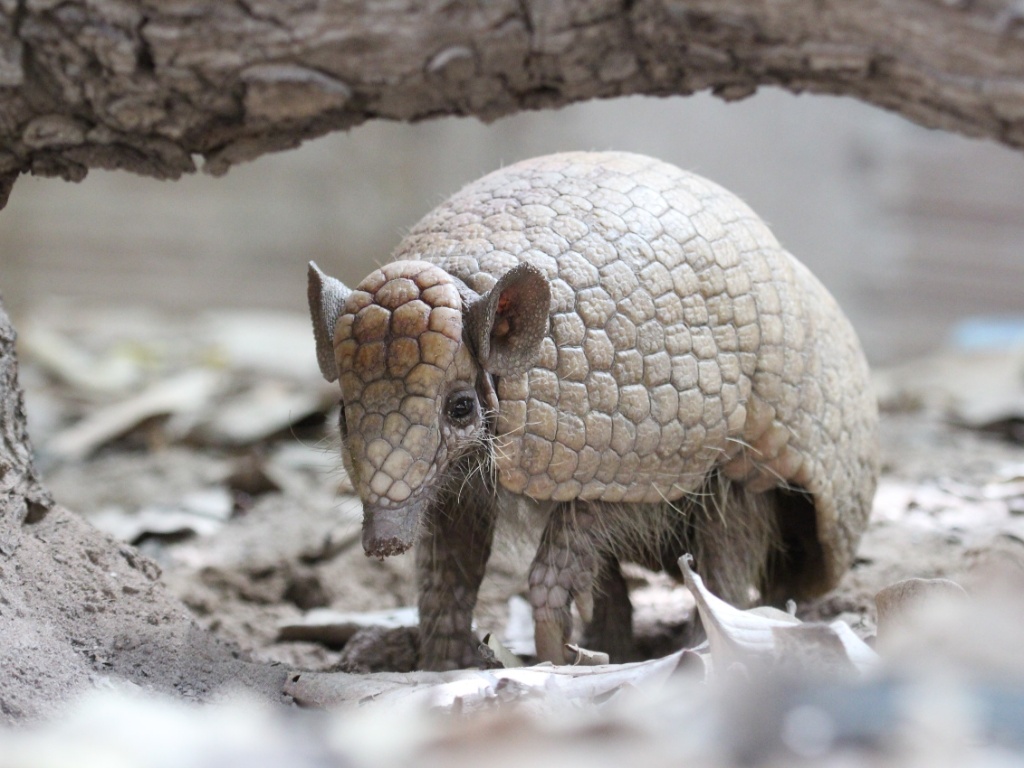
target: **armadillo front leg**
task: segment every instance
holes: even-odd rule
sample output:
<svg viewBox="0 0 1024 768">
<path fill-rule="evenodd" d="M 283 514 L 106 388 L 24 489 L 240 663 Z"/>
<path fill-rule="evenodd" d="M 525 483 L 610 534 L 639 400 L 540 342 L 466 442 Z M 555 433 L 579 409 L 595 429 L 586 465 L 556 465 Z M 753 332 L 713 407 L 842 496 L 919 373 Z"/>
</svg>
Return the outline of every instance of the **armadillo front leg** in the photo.
<svg viewBox="0 0 1024 768">
<path fill-rule="evenodd" d="M 479 588 L 491 550 L 494 517 L 485 505 L 467 505 L 464 500 L 461 505 L 454 503 L 433 510 L 429 530 L 418 544 L 416 556 L 419 585 L 420 641 L 420 668 L 428 670 L 445 670 L 477 666 L 482 660 L 478 650 L 479 642 L 471 630 L 472 616 Z"/>
<path fill-rule="evenodd" d="M 567 502 L 555 507 L 544 530 L 540 545 L 529 572 L 529 595 L 534 614 L 537 655 L 539 660 L 566 663 L 564 645 L 569 641 L 572 630 L 571 603 L 575 603 L 584 622 L 591 622 L 594 606 L 593 589 L 601 558 L 595 545 L 596 521 L 592 506 L 581 502 Z"/>
</svg>

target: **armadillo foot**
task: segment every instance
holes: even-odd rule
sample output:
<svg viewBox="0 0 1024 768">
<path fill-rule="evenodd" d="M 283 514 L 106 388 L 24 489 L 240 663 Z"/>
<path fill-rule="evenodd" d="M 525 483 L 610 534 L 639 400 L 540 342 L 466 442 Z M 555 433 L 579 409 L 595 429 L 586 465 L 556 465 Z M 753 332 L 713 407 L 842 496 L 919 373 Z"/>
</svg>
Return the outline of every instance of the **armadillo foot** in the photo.
<svg viewBox="0 0 1024 768">
<path fill-rule="evenodd" d="M 529 597 L 534 614 L 537 655 L 540 660 L 560 664 L 566 661 L 564 646 L 570 639 L 573 625 L 570 607 L 574 601 L 583 620 L 588 623 L 593 616 L 594 604 L 593 588 L 598 566 L 598 558 L 590 532 L 594 521 L 593 514 L 580 504 L 565 504 L 556 508 L 548 522 L 529 573 Z"/>
<path fill-rule="evenodd" d="M 479 651 L 479 640 L 471 629 L 472 612 L 471 603 L 463 590 L 458 589 L 448 592 L 425 590 L 420 597 L 419 667 L 424 670 L 439 671 L 479 666 L 483 659 Z M 437 602 L 442 596 L 448 599 L 442 602 Z"/>
<path fill-rule="evenodd" d="M 448 671 L 458 669 L 479 667 L 484 660 L 479 650 L 480 641 L 473 634 L 467 635 L 451 635 L 440 637 L 434 636 L 425 641 L 421 641 L 418 669 L 433 671 Z"/>
</svg>

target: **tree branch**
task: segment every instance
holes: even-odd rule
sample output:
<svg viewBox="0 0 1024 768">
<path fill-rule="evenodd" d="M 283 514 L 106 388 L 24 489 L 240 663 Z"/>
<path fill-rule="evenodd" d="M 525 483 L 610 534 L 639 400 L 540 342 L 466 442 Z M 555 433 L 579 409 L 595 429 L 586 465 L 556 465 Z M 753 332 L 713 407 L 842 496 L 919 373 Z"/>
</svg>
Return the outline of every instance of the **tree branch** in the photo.
<svg viewBox="0 0 1024 768">
<path fill-rule="evenodd" d="M 90 167 L 121 168 L 166 179 L 195 170 L 194 156 L 203 156 L 208 172 L 223 173 L 233 164 L 374 118 L 410 121 L 457 113 L 489 120 L 517 111 L 628 94 L 688 94 L 708 88 L 725 99 L 745 98 L 762 85 L 854 97 L 896 111 L 921 124 L 1024 146 L 1024 16 L 1016 0 L 691 0 L 578 1 L 494 0 L 484 3 L 449 3 L 442 0 L 356 3 L 327 0 L 0 0 L 0 194 L 17 173 L 29 172 L 80 180 Z"/>
</svg>

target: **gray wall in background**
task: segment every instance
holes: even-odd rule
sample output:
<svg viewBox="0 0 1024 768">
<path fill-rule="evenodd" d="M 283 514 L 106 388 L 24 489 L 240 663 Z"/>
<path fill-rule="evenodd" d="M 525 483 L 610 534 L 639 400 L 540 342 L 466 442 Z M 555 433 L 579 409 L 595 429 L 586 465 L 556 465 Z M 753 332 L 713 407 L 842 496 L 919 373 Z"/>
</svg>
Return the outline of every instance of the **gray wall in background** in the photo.
<svg viewBox="0 0 1024 768">
<path fill-rule="evenodd" d="M 851 315 L 873 359 L 883 361 L 925 352 L 941 342 L 956 318 L 981 313 L 1024 311 L 1024 262 L 1018 255 L 1024 243 L 1024 156 L 1001 147 L 920 129 L 894 116 L 851 100 L 794 96 L 768 89 L 743 102 L 729 105 L 707 96 L 665 100 L 634 98 L 579 105 L 559 111 L 517 115 L 488 126 L 466 119 L 448 119 L 412 126 L 377 122 L 236 168 L 224 179 L 197 176 L 166 184 L 121 173 L 92 172 L 81 185 L 23 177 L 0 217 L 0 291 L 17 317 L 60 297 L 122 305 L 141 304 L 188 312 L 206 308 L 259 307 L 304 311 L 304 265 L 309 258 L 353 284 L 387 256 L 406 228 L 447 195 L 482 174 L 525 157 L 567 149 L 622 149 L 650 154 L 708 176 L 741 196 L 770 223 L 780 240 L 821 278 Z"/>
</svg>

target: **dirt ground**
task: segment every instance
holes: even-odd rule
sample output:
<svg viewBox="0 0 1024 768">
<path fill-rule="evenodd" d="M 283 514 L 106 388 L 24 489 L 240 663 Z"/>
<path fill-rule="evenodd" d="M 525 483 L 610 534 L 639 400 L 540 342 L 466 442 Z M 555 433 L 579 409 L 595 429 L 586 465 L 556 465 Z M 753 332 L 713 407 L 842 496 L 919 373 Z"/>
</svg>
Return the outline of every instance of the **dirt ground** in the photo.
<svg viewBox="0 0 1024 768">
<path fill-rule="evenodd" d="M 60 501 L 110 531 L 121 531 L 163 569 L 163 578 L 205 627 L 238 645 L 258 660 L 315 670 L 335 667 L 342 659 L 337 626 L 323 608 L 339 612 L 373 612 L 416 605 L 411 554 L 382 561 L 365 557 L 359 541 L 360 507 L 356 498 L 333 495 L 339 476 L 326 465 L 335 457 L 310 452 L 310 466 L 297 470 L 288 491 L 266 491 L 253 497 L 235 489 L 232 514 L 199 536 L 185 519 L 159 535 L 125 523 L 114 510 L 151 510 L 158 500 L 193 495 L 238 482 L 238 466 L 258 464 L 252 453 L 236 458 L 218 450 L 171 447 L 148 453 L 111 451 L 83 463 L 54 468 L 46 477 Z M 981 567 L 1017 566 L 1024 580 L 1024 449 L 999 438 L 945 425 L 920 415 L 887 414 L 881 423 L 885 474 L 878 493 L 873 522 L 861 546 L 857 562 L 836 590 L 818 601 L 800 607 L 801 618 L 828 620 L 840 617 L 866 638 L 874 634 L 874 594 L 900 579 L 946 577 L 968 585 Z M 684 636 L 693 611 L 683 587 L 637 570 L 632 572 L 641 638 L 662 654 L 671 651 L 672 638 Z M 524 594 L 529 545 L 506 542 L 491 561 L 476 616 L 479 631 L 506 635 L 510 599 Z M 668 616 L 649 615 L 658 606 L 669 606 Z M 322 617 L 302 631 L 303 619 Z M 1000 488 L 1020 496 L 998 498 Z M 285 640 L 282 636 L 308 636 L 311 640 Z"/>
<path fill-rule="evenodd" d="M 204 699 L 212 685 L 204 660 L 227 653 L 238 662 L 218 672 L 220 682 L 278 695 L 287 669 L 353 669 L 351 638 L 361 623 L 416 621 L 405 608 L 415 604 L 411 556 L 378 561 L 364 556 L 359 540 L 360 510 L 337 460 L 333 388 L 319 380 L 304 319 L 278 315 L 201 317 L 175 322 L 145 313 L 123 314 L 77 310 L 27 323 L 19 346 L 30 421 L 45 480 L 61 506 L 24 545 L 57 564 L 50 582 L 37 585 L 70 612 L 93 611 L 98 622 L 116 623 L 145 604 L 153 583 L 160 579 L 216 640 L 199 631 L 168 639 L 166 628 L 187 626 L 173 600 L 153 605 L 150 636 L 124 636 L 122 653 L 108 661 L 112 675 L 137 656 L 171 669 L 154 688 L 188 697 Z M 1024 586 L 1024 396 L 1019 354 L 957 355 L 880 374 L 882 479 L 872 521 L 854 567 L 834 592 L 798 609 L 802 619 L 844 620 L 863 638 L 875 635 L 875 592 L 907 577 L 947 577 L 969 588 L 994 583 Z M 530 542 L 502 544 L 491 562 L 476 615 L 478 631 L 494 633 L 515 650 L 529 650 L 522 606 Z M 647 655 L 667 654 L 685 638 L 694 619 L 693 602 L 683 586 L 637 569 L 630 572 L 639 638 Z M 85 534 L 77 515 L 124 544 L 115 562 L 61 545 Z M 6 693 L 7 717 L 18 718 L 17 684 L 43 691 L 49 672 L 35 669 Z M 96 580 L 117 577 L 119 593 L 105 597 Z M 25 642 L 47 643 L 46 630 L 36 627 Z M 972 374 L 987 380 L 988 389 L 970 384 Z M 401 667 L 403 650 L 391 660 Z"/>
</svg>

